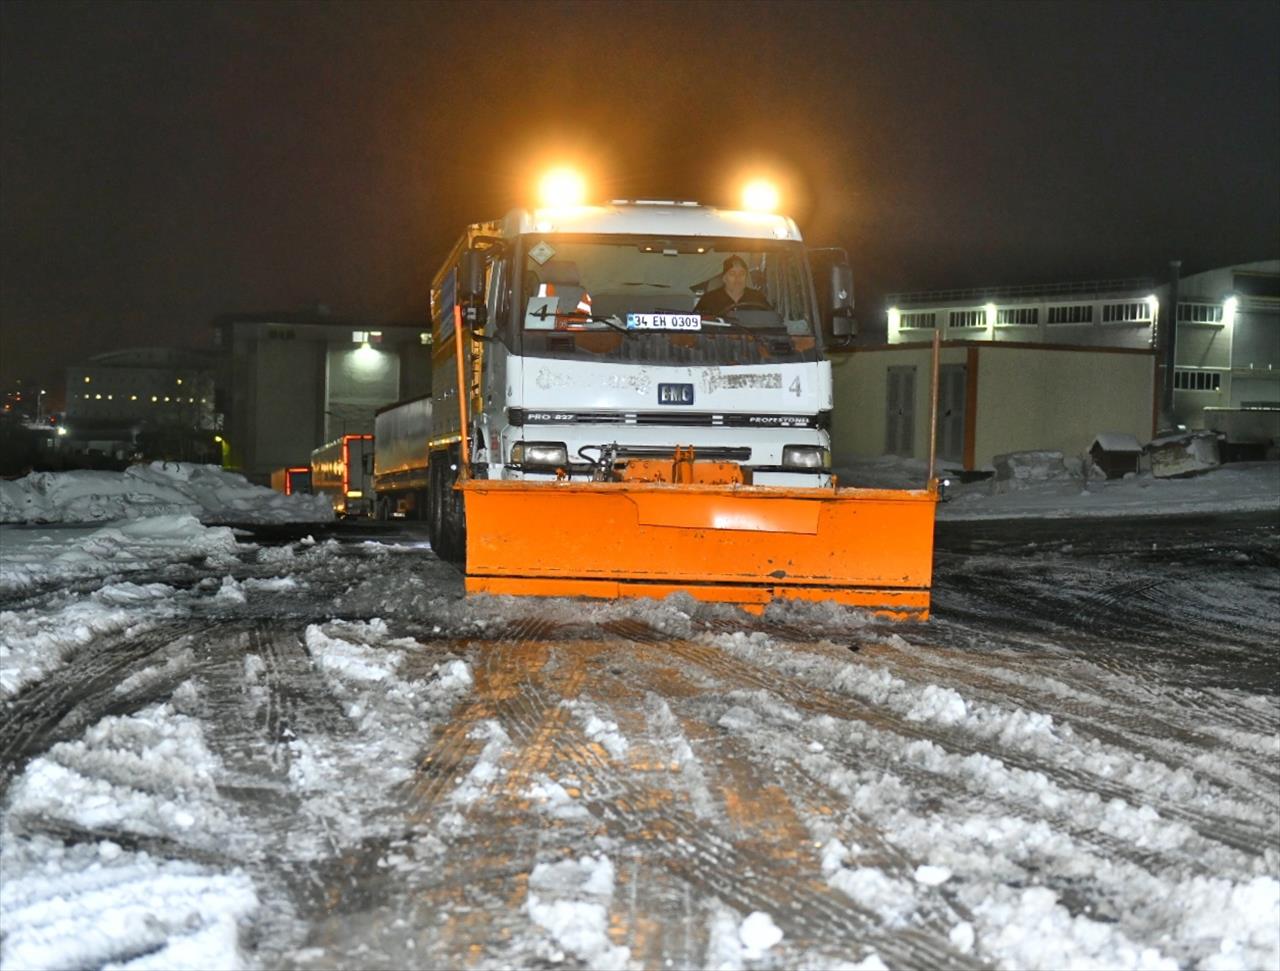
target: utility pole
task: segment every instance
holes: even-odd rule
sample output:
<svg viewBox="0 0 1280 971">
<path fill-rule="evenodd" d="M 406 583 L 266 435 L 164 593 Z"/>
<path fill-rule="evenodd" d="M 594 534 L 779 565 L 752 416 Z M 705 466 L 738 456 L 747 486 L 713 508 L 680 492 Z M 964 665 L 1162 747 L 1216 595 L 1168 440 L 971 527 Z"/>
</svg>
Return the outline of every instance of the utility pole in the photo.
<svg viewBox="0 0 1280 971">
<path fill-rule="evenodd" d="M 1169 295 L 1167 307 L 1160 307 L 1159 333 L 1162 353 L 1162 374 L 1160 408 L 1160 430 L 1168 430 L 1177 427 L 1174 412 L 1174 388 L 1176 353 L 1177 321 L 1181 260 L 1172 260 L 1169 264 Z"/>
</svg>

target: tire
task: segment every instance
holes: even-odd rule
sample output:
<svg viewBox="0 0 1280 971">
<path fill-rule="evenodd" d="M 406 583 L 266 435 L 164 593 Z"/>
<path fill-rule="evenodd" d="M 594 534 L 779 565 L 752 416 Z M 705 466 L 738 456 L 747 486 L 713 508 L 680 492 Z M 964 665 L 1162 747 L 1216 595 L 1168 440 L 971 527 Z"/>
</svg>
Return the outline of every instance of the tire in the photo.
<svg viewBox="0 0 1280 971">
<path fill-rule="evenodd" d="M 447 456 L 443 451 L 431 454 L 428 475 L 429 482 L 427 512 L 429 539 L 433 550 L 440 559 L 447 559 L 444 548 L 445 543 L 443 525 L 444 521 L 443 500 L 444 489 L 441 472 L 447 467 Z"/>
<path fill-rule="evenodd" d="M 449 557 L 449 561 L 465 571 L 466 532 L 465 527 L 465 507 L 462 493 L 453 488 L 457 480 L 457 473 L 448 466 L 460 464 L 460 452 L 451 448 L 449 455 L 449 462 L 445 465 L 444 476 L 445 480 L 444 495 L 442 504 L 444 511 L 444 529 Z"/>
</svg>

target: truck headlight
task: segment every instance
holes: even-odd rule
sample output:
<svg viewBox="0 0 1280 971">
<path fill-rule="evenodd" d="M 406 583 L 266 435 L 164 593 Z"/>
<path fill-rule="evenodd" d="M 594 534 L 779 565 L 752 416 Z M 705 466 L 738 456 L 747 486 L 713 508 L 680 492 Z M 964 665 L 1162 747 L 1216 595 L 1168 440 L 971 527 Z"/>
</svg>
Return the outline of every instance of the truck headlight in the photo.
<svg viewBox="0 0 1280 971">
<path fill-rule="evenodd" d="M 512 445 L 510 456 L 511 463 L 526 468 L 542 467 L 551 468 L 562 468 L 568 464 L 567 445 L 563 443 L 551 442 L 518 442 Z"/>
<path fill-rule="evenodd" d="M 830 468 L 831 463 L 829 450 L 820 446 L 802 445 L 788 445 L 783 447 L 782 458 L 782 466 L 811 469 Z"/>
</svg>

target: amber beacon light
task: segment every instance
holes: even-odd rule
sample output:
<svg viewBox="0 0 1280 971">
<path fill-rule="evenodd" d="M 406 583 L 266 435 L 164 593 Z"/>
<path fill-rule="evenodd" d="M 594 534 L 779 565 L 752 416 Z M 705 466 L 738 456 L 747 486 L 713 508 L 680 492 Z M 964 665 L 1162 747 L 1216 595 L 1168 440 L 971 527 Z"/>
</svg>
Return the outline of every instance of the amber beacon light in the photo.
<svg viewBox="0 0 1280 971">
<path fill-rule="evenodd" d="M 583 205 L 586 197 L 586 183 L 581 174 L 571 168 L 561 167 L 548 171 L 542 178 L 539 184 L 539 199 L 542 206 L 550 208 L 563 208 Z"/>
</svg>

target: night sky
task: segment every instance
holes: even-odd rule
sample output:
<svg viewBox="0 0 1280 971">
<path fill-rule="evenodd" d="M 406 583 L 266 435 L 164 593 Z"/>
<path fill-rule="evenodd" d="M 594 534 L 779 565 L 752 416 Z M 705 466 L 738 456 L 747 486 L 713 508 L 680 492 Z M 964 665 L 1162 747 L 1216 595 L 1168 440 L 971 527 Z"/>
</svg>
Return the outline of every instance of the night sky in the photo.
<svg viewBox="0 0 1280 971">
<path fill-rule="evenodd" d="M 734 203 L 740 176 L 765 169 L 784 181 L 785 203 L 812 245 L 843 244 L 854 261 L 862 320 L 882 328 L 885 291 L 1164 273 L 1169 258 L 1183 259 L 1183 273 L 1280 255 L 1280 3 L 1258 3 L 639 3 L 18 3 L 0 2 L 0 378 L 60 382 L 62 368 L 93 353 L 139 345 L 208 346 L 210 318 L 222 313 L 315 308 L 372 324 L 425 320 L 429 279 L 466 222 L 493 217 L 525 201 L 540 166 L 555 159 L 585 163 L 599 198 L 632 196 Z"/>
</svg>

